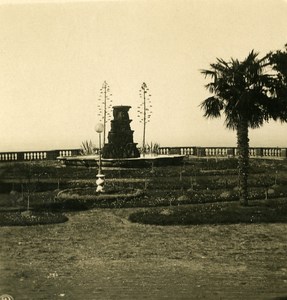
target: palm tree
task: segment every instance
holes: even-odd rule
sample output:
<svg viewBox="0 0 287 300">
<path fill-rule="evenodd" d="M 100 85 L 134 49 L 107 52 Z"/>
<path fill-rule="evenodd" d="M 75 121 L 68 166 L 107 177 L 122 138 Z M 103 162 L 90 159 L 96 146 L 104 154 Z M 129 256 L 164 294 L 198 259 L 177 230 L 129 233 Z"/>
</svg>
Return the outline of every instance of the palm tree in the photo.
<svg viewBox="0 0 287 300">
<path fill-rule="evenodd" d="M 284 50 L 279 50 L 270 54 L 270 63 L 272 64 L 272 68 L 277 74 L 277 79 L 274 83 L 274 87 L 278 102 L 277 106 L 279 111 L 280 117 L 281 122 L 282 120 L 286 120 L 287 92 L 287 43 Z"/>
<path fill-rule="evenodd" d="M 205 77 L 209 77 L 213 80 L 205 86 L 213 96 L 208 98 L 201 103 L 201 107 L 204 111 L 204 116 L 208 118 L 215 118 L 220 117 L 222 113 L 225 115 L 225 124 L 228 129 L 236 130 L 237 136 L 238 169 L 239 199 L 241 205 L 248 205 L 248 186 L 249 164 L 249 143 L 248 132 L 249 128 L 258 128 L 270 119 L 287 121 L 287 107 L 286 102 L 282 101 L 282 98 L 278 97 L 276 92 L 278 85 L 278 69 L 276 72 L 276 62 L 270 60 L 275 54 L 271 52 L 259 60 L 258 53 L 251 51 L 247 57 L 242 61 L 231 58 L 229 62 L 222 59 L 217 59 L 216 63 L 210 64 L 210 69 L 200 71 Z"/>
</svg>

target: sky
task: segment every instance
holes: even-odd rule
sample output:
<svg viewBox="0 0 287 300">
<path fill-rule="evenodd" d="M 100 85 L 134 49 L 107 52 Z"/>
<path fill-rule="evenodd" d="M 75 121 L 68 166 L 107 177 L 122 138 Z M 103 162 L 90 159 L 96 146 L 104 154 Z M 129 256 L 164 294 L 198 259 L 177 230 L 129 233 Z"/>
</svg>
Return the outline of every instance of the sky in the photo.
<svg viewBox="0 0 287 300">
<path fill-rule="evenodd" d="M 94 129 L 99 120 L 98 109 L 100 90 L 104 81 L 109 84 L 112 95 L 112 105 L 130 105 L 131 128 L 134 132 L 134 140 L 140 146 L 142 142 L 143 127 L 137 115 L 137 106 L 142 102 L 138 92 L 144 81 L 150 90 L 153 108 L 151 118 L 146 129 L 146 141 L 166 146 L 236 146 L 236 133 L 225 128 L 224 118 L 207 120 L 198 105 L 210 95 L 204 86 L 208 81 L 199 71 L 207 68 L 219 57 L 228 60 L 232 58 L 244 59 L 253 48 L 261 57 L 271 50 L 283 49 L 287 41 L 287 0 L 174 0 L 62 1 L 40 1 L 0 0 L 0 151 L 41 150 L 80 148 L 83 141 L 90 140 L 97 145 L 99 136 Z M 250 147 L 287 147 L 286 131 L 287 124 L 269 122 L 259 129 L 250 130 Z M 108 122 L 107 131 L 111 128 Z"/>
</svg>

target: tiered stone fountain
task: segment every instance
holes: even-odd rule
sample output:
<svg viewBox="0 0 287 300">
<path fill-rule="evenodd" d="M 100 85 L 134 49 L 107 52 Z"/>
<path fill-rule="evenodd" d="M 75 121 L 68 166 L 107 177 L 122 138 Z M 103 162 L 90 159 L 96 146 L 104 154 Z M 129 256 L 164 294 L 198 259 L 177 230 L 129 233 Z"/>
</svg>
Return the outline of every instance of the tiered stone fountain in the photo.
<svg viewBox="0 0 287 300">
<path fill-rule="evenodd" d="M 168 165 L 181 164 L 184 157 L 184 155 L 145 155 L 141 157 L 140 153 L 137 147 L 137 143 L 134 143 L 133 136 L 134 132 L 131 128 L 130 124 L 132 121 L 129 117 L 129 110 L 132 106 L 123 105 L 113 107 L 113 120 L 111 120 L 111 128 L 108 135 L 108 142 L 103 147 L 101 153 L 102 162 L 104 167 L 140 167 L 163 166 Z M 60 160 L 66 165 L 80 165 L 88 167 L 96 167 L 99 160 L 99 155 L 90 155 L 88 156 L 83 156 L 63 157 L 57 158 Z"/>
<path fill-rule="evenodd" d="M 115 159 L 132 158 L 136 158 L 141 157 L 136 145 L 133 140 L 133 135 L 134 131 L 131 130 L 130 123 L 133 121 L 129 119 L 128 111 L 132 107 L 128 106 L 113 106 L 113 118 L 114 118 L 111 122 L 111 129 L 108 135 L 108 143 L 105 144 L 102 151 L 102 159 Z"/>
</svg>

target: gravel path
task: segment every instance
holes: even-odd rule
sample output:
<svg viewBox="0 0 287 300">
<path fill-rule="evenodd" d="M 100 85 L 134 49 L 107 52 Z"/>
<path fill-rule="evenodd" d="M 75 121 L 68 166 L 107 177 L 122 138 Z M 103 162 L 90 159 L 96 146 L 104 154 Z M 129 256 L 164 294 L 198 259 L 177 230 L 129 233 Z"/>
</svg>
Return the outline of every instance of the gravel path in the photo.
<svg viewBox="0 0 287 300">
<path fill-rule="evenodd" d="M 136 209 L 94 210 L 67 214 L 70 220 L 64 224 L 26 227 L 0 227 L 1 239 L 0 294 L 11 294 L 16 300 L 33 299 L 37 300 L 46 299 L 84 299 L 88 300 L 105 299 L 273 299 L 287 295 L 287 224 L 276 224 L 201 226 L 172 226 L 168 227 L 133 224 L 127 220 L 128 214 Z"/>
</svg>

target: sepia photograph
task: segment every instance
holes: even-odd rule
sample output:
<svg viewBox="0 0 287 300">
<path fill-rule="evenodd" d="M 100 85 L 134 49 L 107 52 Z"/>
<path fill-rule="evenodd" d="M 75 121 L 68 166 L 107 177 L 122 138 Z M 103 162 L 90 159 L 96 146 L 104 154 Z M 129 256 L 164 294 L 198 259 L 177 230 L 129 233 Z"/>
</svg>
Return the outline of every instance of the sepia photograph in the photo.
<svg viewBox="0 0 287 300">
<path fill-rule="evenodd" d="M 0 300 L 107 300 L 162 299 L 287 300 L 287 0 L 0 0 Z"/>
</svg>

